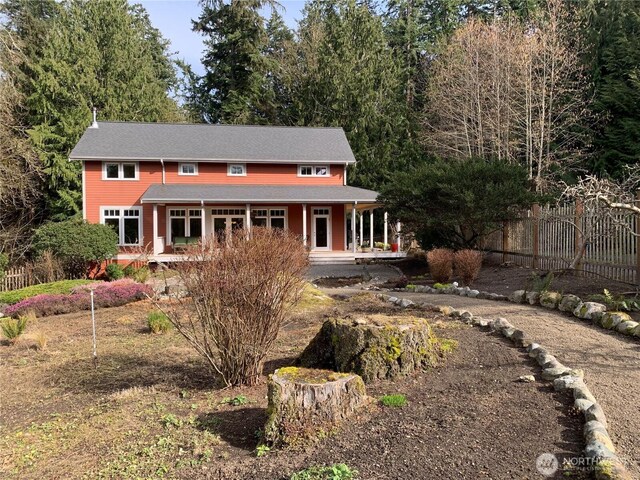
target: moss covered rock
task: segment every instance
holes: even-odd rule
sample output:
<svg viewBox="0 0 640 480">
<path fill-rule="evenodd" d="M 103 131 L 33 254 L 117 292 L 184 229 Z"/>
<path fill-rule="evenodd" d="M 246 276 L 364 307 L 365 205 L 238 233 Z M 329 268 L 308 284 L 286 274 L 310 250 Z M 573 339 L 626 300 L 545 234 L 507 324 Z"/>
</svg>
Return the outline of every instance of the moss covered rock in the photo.
<svg viewBox="0 0 640 480">
<path fill-rule="evenodd" d="M 362 407 L 370 403 L 371 399 L 367 396 L 363 380 L 357 375 L 323 370 L 292 367 L 277 369 L 269 378 L 268 387 L 268 417 L 264 431 L 264 441 L 273 446 L 293 445 L 305 442 L 318 436 L 327 433 Z"/>
<path fill-rule="evenodd" d="M 411 373 L 416 370 L 436 365 L 442 356 L 456 347 L 456 341 L 438 339 L 433 333 L 426 319 L 411 317 L 391 317 L 380 315 L 372 315 L 353 319 L 330 319 L 324 323 L 320 331 L 307 347 L 298 359 L 298 363 L 304 367 L 325 368 L 343 372 L 353 372 L 361 376 L 366 383 L 379 379 L 390 378 Z"/>
<path fill-rule="evenodd" d="M 540 299 L 540 305 L 546 308 L 552 309 L 556 309 L 560 303 L 562 296 L 561 294 L 557 292 L 546 291 L 541 294 Z"/>
<path fill-rule="evenodd" d="M 627 313 L 621 312 L 605 312 L 600 320 L 599 324 L 605 328 L 610 329 L 614 329 L 621 323 L 629 321 L 632 321 L 632 319 Z"/>
<path fill-rule="evenodd" d="M 585 302 L 580 304 L 573 310 L 573 315 L 581 319 L 591 320 L 596 314 L 600 314 L 606 312 L 606 305 L 594 302 Z M 602 315 L 600 315 L 601 320 Z"/>
<path fill-rule="evenodd" d="M 573 312 L 578 305 L 582 303 L 580 298 L 574 295 L 569 294 L 563 296 L 559 304 L 558 309 L 564 312 Z"/>
</svg>

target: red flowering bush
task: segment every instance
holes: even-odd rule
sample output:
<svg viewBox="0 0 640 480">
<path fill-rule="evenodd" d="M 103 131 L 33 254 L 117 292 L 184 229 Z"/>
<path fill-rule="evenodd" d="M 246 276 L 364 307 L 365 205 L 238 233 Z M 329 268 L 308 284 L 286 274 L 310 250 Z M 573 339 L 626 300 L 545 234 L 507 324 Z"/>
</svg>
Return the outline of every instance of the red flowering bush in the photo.
<svg viewBox="0 0 640 480">
<path fill-rule="evenodd" d="M 71 294 L 42 294 L 24 300 L 8 307 L 4 311 L 5 315 L 16 317 L 31 311 L 38 317 L 70 313 L 90 309 L 91 304 L 89 287 L 93 287 L 94 293 L 94 304 L 96 308 L 103 308 L 119 306 L 135 301 L 141 300 L 152 294 L 152 290 L 150 286 L 136 283 L 127 279 L 119 282 L 102 282 L 98 284 L 85 285 L 74 288 Z"/>
</svg>

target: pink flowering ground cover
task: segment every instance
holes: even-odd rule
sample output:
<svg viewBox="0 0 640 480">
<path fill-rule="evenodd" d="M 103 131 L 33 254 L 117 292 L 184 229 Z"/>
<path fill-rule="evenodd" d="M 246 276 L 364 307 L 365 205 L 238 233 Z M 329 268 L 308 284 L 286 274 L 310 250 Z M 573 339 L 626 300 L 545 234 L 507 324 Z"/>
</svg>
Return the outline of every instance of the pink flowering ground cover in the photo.
<svg viewBox="0 0 640 480">
<path fill-rule="evenodd" d="M 147 295 L 152 295 L 152 288 L 147 285 L 136 283 L 129 278 L 112 282 L 103 282 L 75 287 L 70 294 L 42 294 L 24 300 L 6 308 L 3 314 L 16 317 L 31 311 L 38 317 L 70 313 L 90 309 L 90 289 L 94 289 L 94 303 L 96 308 L 116 307 L 147 298 Z"/>
</svg>

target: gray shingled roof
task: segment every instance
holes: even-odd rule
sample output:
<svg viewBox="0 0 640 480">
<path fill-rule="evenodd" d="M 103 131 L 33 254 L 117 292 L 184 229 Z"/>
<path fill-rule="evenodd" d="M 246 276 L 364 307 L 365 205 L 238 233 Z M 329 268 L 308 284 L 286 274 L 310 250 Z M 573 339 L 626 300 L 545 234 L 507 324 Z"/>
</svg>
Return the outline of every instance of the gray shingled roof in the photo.
<svg viewBox="0 0 640 480">
<path fill-rule="evenodd" d="M 178 202 L 182 203 L 219 202 L 233 203 L 238 202 L 244 203 L 295 202 L 316 202 L 349 203 L 353 202 L 370 203 L 375 202 L 378 195 L 375 191 L 349 186 L 310 186 L 300 185 L 288 186 L 260 185 L 218 185 L 211 184 L 205 185 L 183 184 L 152 184 L 141 197 L 142 203 L 155 203 Z"/>
<path fill-rule="evenodd" d="M 189 124 L 140 123 L 132 122 L 98 122 L 98 128 L 88 128 L 70 154 L 70 160 L 113 160 L 120 159 L 146 161 L 151 160 L 235 161 L 304 163 L 354 163 L 355 159 L 342 128 L 325 128 Z"/>
</svg>

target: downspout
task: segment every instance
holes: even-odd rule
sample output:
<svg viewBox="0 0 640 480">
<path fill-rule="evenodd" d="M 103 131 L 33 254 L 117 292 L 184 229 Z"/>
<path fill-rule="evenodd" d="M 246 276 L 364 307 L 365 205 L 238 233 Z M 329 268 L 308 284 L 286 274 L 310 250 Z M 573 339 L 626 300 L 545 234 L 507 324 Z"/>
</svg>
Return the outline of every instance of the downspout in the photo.
<svg viewBox="0 0 640 480">
<path fill-rule="evenodd" d="M 162 184 L 164 185 L 166 183 L 165 180 L 165 166 L 164 161 L 161 157 L 160 161 L 162 166 Z"/>
</svg>

